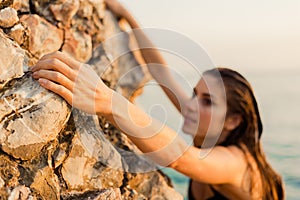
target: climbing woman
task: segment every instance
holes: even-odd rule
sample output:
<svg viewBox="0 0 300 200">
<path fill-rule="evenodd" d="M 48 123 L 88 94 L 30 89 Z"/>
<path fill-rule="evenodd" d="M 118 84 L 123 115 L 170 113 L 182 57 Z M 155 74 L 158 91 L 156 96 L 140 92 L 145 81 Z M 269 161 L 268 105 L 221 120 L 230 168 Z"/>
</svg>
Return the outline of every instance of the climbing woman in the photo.
<svg viewBox="0 0 300 200">
<path fill-rule="evenodd" d="M 194 89 L 193 94 L 190 98 L 172 76 L 164 59 L 145 34 L 131 14 L 117 0 L 105 0 L 107 7 L 117 16 L 127 20 L 132 29 L 136 30 L 134 34 L 139 45 L 153 47 L 140 50 L 151 74 L 160 85 L 173 104 L 183 116 L 184 122 L 182 129 L 185 133 L 192 135 L 194 144 L 190 146 L 181 139 L 175 131 L 157 121 L 129 102 L 119 94 L 106 86 L 93 72 L 90 68 L 60 52 L 56 52 L 42 57 L 32 69 L 34 78 L 44 87 L 60 95 L 71 105 L 86 112 L 103 116 L 127 135 L 143 153 L 160 165 L 169 167 L 174 169 L 190 178 L 190 184 L 188 193 L 191 200 L 235 199 L 240 200 L 254 199 L 261 200 L 284 200 L 283 184 L 281 178 L 273 169 L 267 161 L 262 147 L 261 138 L 263 128 L 257 103 L 253 90 L 248 81 L 239 73 L 227 68 L 215 68 L 204 72 Z M 154 62 L 162 67 L 151 67 Z M 80 100 L 84 95 L 84 100 Z"/>
</svg>

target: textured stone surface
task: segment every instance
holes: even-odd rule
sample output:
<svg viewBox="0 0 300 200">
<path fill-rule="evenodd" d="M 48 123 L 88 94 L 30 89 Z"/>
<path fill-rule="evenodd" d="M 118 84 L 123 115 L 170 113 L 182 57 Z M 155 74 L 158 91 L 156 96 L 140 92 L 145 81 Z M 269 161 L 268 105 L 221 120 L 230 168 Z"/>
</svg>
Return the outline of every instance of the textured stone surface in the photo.
<svg viewBox="0 0 300 200">
<path fill-rule="evenodd" d="M 4 180 L 0 177 L 0 189 L 2 189 L 3 188 L 5 184 Z"/>
<path fill-rule="evenodd" d="M 17 13 L 18 12 L 14 9 L 10 7 L 7 7 L 7 8 L 0 10 L 0 27 L 6 28 L 14 26 L 14 24 L 16 24 L 19 20 Z"/>
<path fill-rule="evenodd" d="M 49 167 L 46 167 L 42 169 L 39 169 L 35 175 L 33 182 L 30 186 L 30 188 L 41 196 L 43 197 L 47 197 L 47 199 L 60 200 L 60 189 L 58 177 L 55 175 L 53 170 Z"/>
<path fill-rule="evenodd" d="M 30 190 L 29 188 L 24 186 L 25 185 L 20 185 L 22 186 L 18 186 L 13 189 L 10 193 L 10 194 L 8 198 L 10 200 L 10 199 L 17 200 L 26 200 L 32 198 L 32 196 L 30 196 Z"/>
<path fill-rule="evenodd" d="M 20 175 L 20 173 L 17 167 L 17 162 L 16 164 L 13 160 L 12 162 L 9 157 L 4 155 L 0 155 L 0 176 L 2 180 L 4 183 L 3 185 L 7 187 L 16 187 L 18 184 L 18 179 Z"/>
<path fill-rule="evenodd" d="M 20 45 L 21 45 L 24 43 L 26 36 L 26 32 L 24 31 L 26 31 L 25 27 L 21 24 L 17 24 L 11 28 L 8 33 L 9 36 Z"/>
<path fill-rule="evenodd" d="M 159 173 L 155 172 L 149 172 L 151 173 L 133 175 L 128 183 L 131 188 L 135 188 L 135 189 L 138 193 L 142 194 L 150 199 L 182 199 L 182 196 L 177 193 L 169 188 L 168 183 L 171 180 L 166 180 L 166 177 Z"/>
<path fill-rule="evenodd" d="M 72 142 L 73 145 L 68 157 L 62 165 L 62 175 L 69 191 L 82 191 L 90 189 L 91 190 L 113 187 L 120 187 L 122 184 L 123 175 L 122 168 L 121 157 L 111 144 L 106 140 L 100 130 L 96 127 L 92 116 L 89 116 L 76 110 L 73 111 L 74 122 L 77 130 Z M 103 165 L 107 166 L 104 169 Z"/>
<path fill-rule="evenodd" d="M 103 0 L 60 0 L 54 1 L 42 0 L 20 0 L 0 0 L 0 9 L 11 7 L 18 11 L 19 22 L 12 23 L 8 28 L 0 28 L 0 161 L 0 199 L 22 199 L 26 200 L 49 199 L 87 199 L 100 200 L 104 199 L 113 200 L 123 199 L 127 200 L 156 199 L 183 199 L 172 187 L 168 178 L 159 171 L 154 163 L 142 156 L 137 148 L 125 135 L 110 124 L 106 119 L 88 115 L 70 107 L 61 97 L 40 87 L 37 81 L 32 78 L 28 66 L 35 64 L 40 57 L 48 53 L 59 50 L 69 54 L 79 61 L 89 64 L 108 86 L 124 95 L 131 100 L 139 93 L 136 89 L 149 79 L 146 70 L 138 66 L 141 62 L 137 59 L 136 55 L 131 53 L 129 47 L 132 40 L 127 34 L 116 40 L 111 40 L 110 37 L 121 31 L 119 24 L 110 12 L 105 12 Z M 125 56 L 118 57 L 123 51 L 128 52 Z"/>
<path fill-rule="evenodd" d="M 74 31 L 73 29 L 70 29 L 65 31 L 65 40 L 64 44 L 62 48 L 62 51 L 70 55 L 78 60 L 82 62 L 86 62 L 87 61 L 91 58 L 92 54 L 92 43 L 91 36 L 83 32 Z"/>
<path fill-rule="evenodd" d="M 114 189 L 110 188 L 108 189 L 106 189 L 98 191 L 94 191 L 82 193 L 76 193 L 63 196 L 62 197 L 63 200 L 80 200 L 84 199 L 93 200 L 123 200 L 119 188 Z"/>
<path fill-rule="evenodd" d="M 60 49 L 63 43 L 63 31 L 55 26 L 51 24 L 44 19 L 37 15 L 23 15 L 20 20 L 27 27 L 30 35 L 29 40 L 28 49 L 35 57 L 39 58 L 44 55 L 48 53 L 51 53 Z"/>
<path fill-rule="evenodd" d="M 10 6 L 13 2 L 13 0 L 0 0 L 0 9 Z"/>
<path fill-rule="evenodd" d="M 105 12 L 104 11 L 104 5 L 103 0 L 88 0 L 86 1 L 80 1 L 80 8 L 79 8 L 77 13 L 76 14 L 72 19 L 72 27 L 80 31 L 84 32 L 88 34 L 92 37 L 93 45 L 96 46 L 105 39 L 104 35 L 103 34 L 104 29 L 106 29 L 102 23 L 103 17 Z"/>
<path fill-rule="evenodd" d="M 29 0 L 14 0 L 13 3 L 12 7 L 20 12 L 24 12 L 22 13 L 28 12 L 26 13 L 30 12 Z"/>
<path fill-rule="evenodd" d="M 50 141 L 55 139 L 59 133 L 64 127 L 68 120 L 70 111 L 66 102 L 59 97 L 49 92 L 43 88 L 28 74 L 20 80 L 13 83 L 10 90 L 6 90 L 1 94 L 0 105 L 0 136 L 2 145 L 1 149 L 12 156 L 26 160 L 36 156 L 40 153 L 41 148 Z"/>
<path fill-rule="evenodd" d="M 108 38 L 104 42 L 104 47 L 105 51 L 110 53 L 109 56 L 110 60 L 115 62 L 115 64 L 119 66 L 118 71 L 120 78 L 117 83 L 117 86 L 121 87 L 123 96 L 127 98 L 134 97 L 136 91 L 139 95 L 141 91 L 137 91 L 137 87 L 138 88 L 145 83 L 145 69 L 142 68 L 140 64 L 136 59 L 131 59 L 134 57 L 133 53 L 129 47 L 131 41 L 129 36 L 126 32 L 122 33 L 120 28 L 116 20 L 115 20 L 110 12 L 107 12 L 104 19 L 104 23 L 108 28 L 105 29 L 105 38 Z M 108 26 L 108 24 L 114 24 L 114 26 Z M 122 45 L 116 45 L 118 44 L 124 44 Z"/>
<path fill-rule="evenodd" d="M 25 57 L 25 51 L 18 46 L 15 42 L 13 42 L 6 37 L 4 33 L 0 30 L 0 53 L 1 51 L 0 58 L 0 90 L 3 88 L 6 83 L 14 78 L 20 78 L 23 74 L 23 65 Z"/>
<path fill-rule="evenodd" d="M 50 9 L 53 14 L 55 19 L 60 22 L 66 27 L 70 27 L 71 25 L 71 20 L 73 17 L 77 12 L 79 8 L 79 4 L 80 6 L 79 0 L 64 0 L 60 2 L 62 3 L 60 4 L 53 4 L 49 6 Z"/>
<path fill-rule="evenodd" d="M 57 3 L 50 3 L 49 0 L 30 0 L 30 9 L 31 13 L 34 13 L 42 17 L 46 20 L 53 24 L 57 22 L 56 21 L 54 18 L 54 16 L 51 10 L 50 11 L 50 6 L 54 4 L 54 5 Z M 59 4 L 66 2 L 64 1 L 66 0 L 60 0 L 56 2 Z"/>
</svg>

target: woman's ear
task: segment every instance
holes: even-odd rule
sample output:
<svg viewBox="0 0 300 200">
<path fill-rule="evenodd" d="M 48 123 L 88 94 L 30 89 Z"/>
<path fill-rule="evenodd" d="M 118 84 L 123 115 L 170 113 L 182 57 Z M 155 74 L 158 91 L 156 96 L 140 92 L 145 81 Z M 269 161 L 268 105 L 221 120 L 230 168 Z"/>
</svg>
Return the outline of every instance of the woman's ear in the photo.
<svg viewBox="0 0 300 200">
<path fill-rule="evenodd" d="M 242 121 L 242 116 L 239 114 L 235 114 L 231 115 L 226 118 L 224 126 L 225 130 L 230 131 L 234 130 L 235 128 L 239 126 Z"/>
</svg>

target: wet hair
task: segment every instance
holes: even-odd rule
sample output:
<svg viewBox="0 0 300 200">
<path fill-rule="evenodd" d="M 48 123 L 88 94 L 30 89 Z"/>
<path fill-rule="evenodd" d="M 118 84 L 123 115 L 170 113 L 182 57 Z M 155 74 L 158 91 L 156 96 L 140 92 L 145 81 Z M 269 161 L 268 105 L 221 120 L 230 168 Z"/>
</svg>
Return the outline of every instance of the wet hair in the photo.
<svg viewBox="0 0 300 200">
<path fill-rule="evenodd" d="M 235 145 L 245 153 L 245 146 L 248 151 L 256 162 L 259 173 L 260 172 L 262 187 L 262 200 L 279 200 L 284 199 L 284 191 L 281 177 L 276 173 L 268 162 L 262 148 L 260 139 L 263 131 L 263 127 L 257 103 L 254 93 L 250 84 L 242 75 L 235 71 L 227 68 L 214 68 L 203 73 L 203 75 L 210 75 L 216 77 L 221 77 L 226 91 L 227 111 L 226 116 L 238 114 L 242 117 L 241 123 L 232 131 L 221 145 L 226 146 Z M 252 190 L 256 180 L 251 180 Z M 251 167 L 249 160 L 247 164 Z"/>
</svg>

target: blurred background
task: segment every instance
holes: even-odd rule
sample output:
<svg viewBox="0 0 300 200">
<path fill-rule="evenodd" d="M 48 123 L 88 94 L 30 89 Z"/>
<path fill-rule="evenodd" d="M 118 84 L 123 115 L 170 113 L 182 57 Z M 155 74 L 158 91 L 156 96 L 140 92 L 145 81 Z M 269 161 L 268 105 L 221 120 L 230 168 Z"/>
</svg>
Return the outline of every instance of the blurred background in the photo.
<svg viewBox="0 0 300 200">
<path fill-rule="evenodd" d="M 196 0 L 181 1 L 177 0 L 168 1 L 154 0 L 149 1 L 133 0 L 122 0 L 121 2 L 131 11 L 143 27 L 150 28 L 168 29 L 184 35 L 203 47 L 216 65 L 233 68 L 243 74 L 253 86 L 259 104 L 264 125 L 263 140 L 263 145 L 269 161 L 276 170 L 283 176 L 288 200 L 294 200 L 299 199 L 300 193 L 300 139 L 299 135 L 300 125 L 300 37 L 300 0 L 254 0 L 250 1 L 232 0 L 223 1 L 212 0 L 208 1 Z M 144 93 L 138 98 L 136 103 L 152 116 L 164 121 L 171 127 L 181 134 L 182 119 L 157 85 L 152 81 L 145 86 Z M 196 84 L 200 77 L 189 64 L 180 57 L 163 52 L 171 68 L 182 76 L 177 79 L 189 83 L 184 86 L 191 94 L 191 88 Z M 182 175 L 170 169 L 163 169 L 171 177 L 177 191 L 186 196 L 188 179 Z"/>
</svg>

